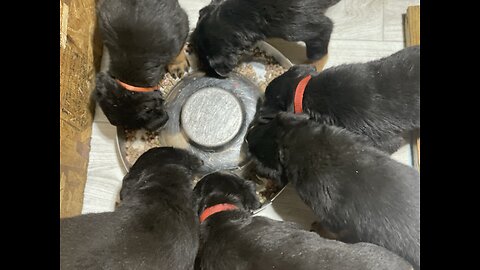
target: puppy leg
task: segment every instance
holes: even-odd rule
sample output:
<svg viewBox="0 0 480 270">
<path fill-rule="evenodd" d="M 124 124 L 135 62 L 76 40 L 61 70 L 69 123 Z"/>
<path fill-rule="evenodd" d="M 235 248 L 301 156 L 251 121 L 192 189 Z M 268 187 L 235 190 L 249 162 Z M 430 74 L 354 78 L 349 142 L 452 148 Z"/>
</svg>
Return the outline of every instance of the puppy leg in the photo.
<svg viewBox="0 0 480 270">
<path fill-rule="evenodd" d="M 313 232 L 317 233 L 319 235 L 324 238 L 334 240 L 338 239 L 338 235 L 325 228 L 326 227 L 322 225 L 321 222 L 316 221 L 311 224 L 311 226 L 310 231 Z"/>
<path fill-rule="evenodd" d="M 325 54 L 322 58 L 316 61 L 314 61 L 310 64 L 313 65 L 315 67 L 317 72 L 321 72 L 324 68 L 328 60 L 328 54 Z"/>
<path fill-rule="evenodd" d="M 316 17 L 312 23 L 305 25 L 304 21 L 290 24 L 285 28 L 282 29 L 283 33 L 283 38 L 289 41 L 304 41 L 306 45 L 306 52 L 309 63 L 315 67 L 318 72 L 322 71 L 328 59 L 328 47 L 333 27 L 333 23 L 328 17 L 321 15 Z"/>
<path fill-rule="evenodd" d="M 182 48 L 182 49 L 179 55 L 169 64 L 167 68 L 169 73 L 175 77 L 179 77 L 180 79 L 187 71 L 188 73 L 189 66 L 189 62 L 186 55 L 185 48 Z"/>
<path fill-rule="evenodd" d="M 314 27 L 317 31 L 315 36 L 305 40 L 306 48 L 307 58 L 314 61 L 322 59 L 328 52 L 328 47 L 332 31 L 333 31 L 333 22 L 327 16 L 323 16 L 319 21 Z"/>
<path fill-rule="evenodd" d="M 316 221 L 311 224 L 311 228 L 310 231 L 316 233 L 322 237 L 327 239 L 334 240 L 338 240 L 344 242 L 351 242 L 349 243 L 359 242 L 355 238 L 351 236 L 351 235 L 347 229 L 343 229 L 337 232 L 334 231 L 329 228 L 323 224 L 319 221 Z"/>
</svg>

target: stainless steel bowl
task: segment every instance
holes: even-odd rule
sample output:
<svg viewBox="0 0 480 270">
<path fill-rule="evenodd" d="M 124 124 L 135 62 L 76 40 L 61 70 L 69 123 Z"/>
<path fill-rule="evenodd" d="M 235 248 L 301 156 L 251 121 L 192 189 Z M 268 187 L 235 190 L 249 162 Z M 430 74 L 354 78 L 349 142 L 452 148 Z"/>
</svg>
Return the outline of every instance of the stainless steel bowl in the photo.
<svg viewBox="0 0 480 270">
<path fill-rule="evenodd" d="M 258 102 L 264 94 L 257 85 L 248 78 L 232 71 L 228 78 L 223 79 L 208 77 L 203 73 L 196 70 L 196 59 L 190 59 L 193 71 L 177 83 L 166 97 L 165 108 L 169 115 L 169 121 L 159 132 L 158 138 L 160 146 L 171 146 L 186 149 L 203 159 L 208 173 L 223 170 L 227 170 L 242 176 L 251 175 L 252 168 L 249 155 L 244 140 L 248 127 L 254 117 Z M 259 42 L 256 46 L 266 54 L 275 58 L 279 64 L 286 68 L 292 67 L 292 63 L 277 50 L 267 43 Z M 126 158 L 125 139 L 125 133 L 122 127 L 117 127 L 117 145 L 121 154 L 122 161 L 127 171 L 131 166 Z M 271 199 L 264 204 L 260 211 L 282 192 L 283 188 Z M 259 67 L 258 63 L 252 63 L 252 66 Z"/>
</svg>

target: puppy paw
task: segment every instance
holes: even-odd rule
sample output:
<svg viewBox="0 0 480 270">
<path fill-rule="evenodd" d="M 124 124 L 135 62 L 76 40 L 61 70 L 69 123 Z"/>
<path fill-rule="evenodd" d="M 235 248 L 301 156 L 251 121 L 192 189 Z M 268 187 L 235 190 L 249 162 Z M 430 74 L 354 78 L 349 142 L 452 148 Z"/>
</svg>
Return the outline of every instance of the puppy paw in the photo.
<svg viewBox="0 0 480 270">
<path fill-rule="evenodd" d="M 176 58 L 169 64 L 167 68 L 169 73 L 174 77 L 180 78 L 182 77 L 188 72 L 190 65 L 185 52 L 185 47 Z"/>
</svg>

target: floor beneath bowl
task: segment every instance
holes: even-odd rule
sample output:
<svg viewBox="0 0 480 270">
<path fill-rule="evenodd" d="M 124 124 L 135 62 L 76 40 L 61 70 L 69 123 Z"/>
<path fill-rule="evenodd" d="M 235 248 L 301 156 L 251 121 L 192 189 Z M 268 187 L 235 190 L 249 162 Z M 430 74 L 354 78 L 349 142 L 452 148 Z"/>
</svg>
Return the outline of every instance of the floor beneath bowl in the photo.
<svg viewBox="0 0 480 270">
<path fill-rule="evenodd" d="M 343 0 L 328 10 L 327 14 L 334 22 L 334 28 L 329 47 L 329 60 L 325 68 L 345 63 L 363 62 L 387 56 L 403 48 L 404 44 L 404 39 L 402 15 L 406 12 L 407 6 L 419 4 L 419 0 Z M 110 124 L 98 106 L 92 129 L 91 147 L 82 213 L 88 213 L 113 211 L 116 199 L 121 186 L 122 179 L 125 174 L 116 147 L 116 128 Z M 258 214 L 280 220 L 296 221 L 308 229 L 313 219 L 311 212 L 301 201 L 292 189 L 288 188 L 276 199 L 274 203 Z M 287 43 L 277 40 L 270 40 L 270 43 L 279 49 L 294 63 L 302 63 L 305 59 L 305 51 L 303 45 Z M 190 29 L 196 25 L 199 9 L 208 4 L 211 0 L 179 0 L 180 5 L 185 9 L 189 16 Z M 410 166 L 412 162 L 410 146 L 406 145 L 391 156 L 395 159 Z"/>
</svg>

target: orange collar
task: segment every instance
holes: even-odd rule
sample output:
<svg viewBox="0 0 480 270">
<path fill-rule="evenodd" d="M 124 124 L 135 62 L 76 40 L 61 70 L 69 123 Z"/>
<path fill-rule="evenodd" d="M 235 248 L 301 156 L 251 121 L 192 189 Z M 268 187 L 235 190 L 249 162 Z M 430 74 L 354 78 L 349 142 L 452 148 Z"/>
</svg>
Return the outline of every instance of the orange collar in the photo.
<svg viewBox="0 0 480 270">
<path fill-rule="evenodd" d="M 238 207 L 232 204 L 226 203 L 222 203 L 224 204 L 217 204 L 213 206 L 209 207 L 204 210 L 200 216 L 200 224 L 210 216 L 216 213 L 224 211 L 233 210 L 238 209 Z"/>
<path fill-rule="evenodd" d="M 307 85 L 312 76 L 310 75 L 308 75 L 300 81 L 296 88 L 294 98 L 294 113 L 299 114 L 297 113 L 302 113 L 303 109 L 302 102 L 303 104 L 303 96 Z"/>
<path fill-rule="evenodd" d="M 121 85 L 121 86 L 130 91 L 139 92 L 150 92 L 155 90 L 159 90 L 159 86 L 149 87 L 138 87 L 127 84 L 117 79 L 116 78 L 117 83 Z"/>
</svg>

